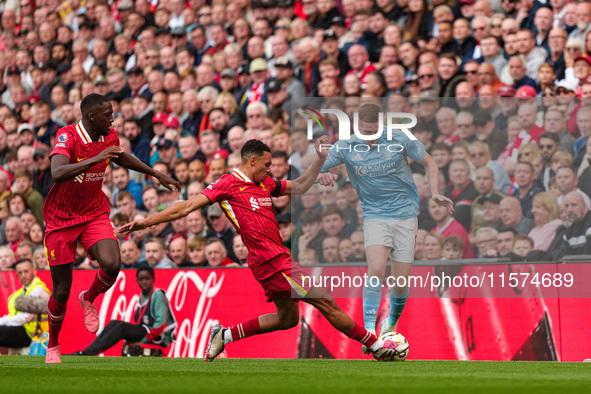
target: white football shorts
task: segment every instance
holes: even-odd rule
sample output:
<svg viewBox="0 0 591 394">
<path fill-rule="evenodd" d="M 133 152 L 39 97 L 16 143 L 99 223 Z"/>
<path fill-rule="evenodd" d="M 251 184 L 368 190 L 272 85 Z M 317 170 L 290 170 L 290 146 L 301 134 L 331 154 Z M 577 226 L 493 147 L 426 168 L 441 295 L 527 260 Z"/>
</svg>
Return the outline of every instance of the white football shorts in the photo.
<svg viewBox="0 0 591 394">
<path fill-rule="evenodd" d="M 393 248 L 390 257 L 394 261 L 413 264 L 415 251 L 415 244 L 418 227 L 418 221 L 417 217 L 405 219 L 373 219 L 365 221 L 363 226 L 365 247 L 373 245 L 382 245 Z"/>
</svg>

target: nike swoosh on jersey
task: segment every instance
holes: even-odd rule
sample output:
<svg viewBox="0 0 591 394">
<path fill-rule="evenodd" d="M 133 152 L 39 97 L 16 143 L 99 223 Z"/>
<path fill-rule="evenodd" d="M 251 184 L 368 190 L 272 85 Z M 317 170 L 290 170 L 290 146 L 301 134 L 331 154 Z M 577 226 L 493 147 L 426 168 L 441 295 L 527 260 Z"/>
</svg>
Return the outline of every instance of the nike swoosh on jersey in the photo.
<svg viewBox="0 0 591 394">
<path fill-rule="evenodd" d="M 248 186 L 244 187 L 240 187 L 239 190 L 242 191 L 248 187 Z"/>
</svg>

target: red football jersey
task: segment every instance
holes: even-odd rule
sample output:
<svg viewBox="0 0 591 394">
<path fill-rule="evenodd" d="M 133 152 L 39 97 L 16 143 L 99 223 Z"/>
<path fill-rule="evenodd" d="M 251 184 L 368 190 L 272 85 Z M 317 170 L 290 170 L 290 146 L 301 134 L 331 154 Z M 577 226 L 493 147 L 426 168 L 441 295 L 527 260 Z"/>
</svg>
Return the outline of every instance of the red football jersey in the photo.
<svg viewBox="0 0 591 394">
<path fill-rule="evenodd" d="M 52 187 L 44 203 L 43 212 L 47 234 L 56 230 L 81 224 L 92 220 L 100 215 L 109 214 L 110 208 L 106 197 L 102 190 L 102 183 L 104 172 L 108 164 L 109 159 L 88 169 L 74 178 L 63 182 L 55 183 Z M 119 139 L 115 130 L 111 128 L 109 135 L 105 137 L 101 136 L 98 142 L 93 142 L 81 123 L 67 126 L 58 130 L 54 148 L 50 155 L 60 154 L 68 157 L 71 163 L 76 163 L 94 157 L 110 146 L 119 146 Z"/>
<path fill-rule="evenodd" d="M 249 251 L 248 260 L 249 267 L 255 267 L 264 263 L 276 256 L 289 251 L 282 243 L 279 233 L 279 227 L 273 212 L 271 198 L 279 196 L 286 189 L 286 181 L 276 181 L 267 175 L 260 184 L 256 184 L 236 168 L 233 173 L 222 176 L 219 180 L 211 184 L 202 193 L 214 203 L 218 201 L 225 214 L 241 236 L 243 242 Z"/>
</svg>

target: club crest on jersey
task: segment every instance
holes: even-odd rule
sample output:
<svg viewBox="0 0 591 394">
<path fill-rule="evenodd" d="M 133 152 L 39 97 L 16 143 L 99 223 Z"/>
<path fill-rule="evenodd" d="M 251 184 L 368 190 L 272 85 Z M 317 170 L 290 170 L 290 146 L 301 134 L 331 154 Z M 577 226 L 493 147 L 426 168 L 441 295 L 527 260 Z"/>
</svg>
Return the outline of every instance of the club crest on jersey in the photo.
<svg viewBox="0 0 591 394">
<path fill-rule="evenodd" d="M 58 141 L 64 143 L 62 142 L 67 142 L 67 135 L 68 134 L 64 133 L 60 135 L 59 134 Z"/>
</svg>

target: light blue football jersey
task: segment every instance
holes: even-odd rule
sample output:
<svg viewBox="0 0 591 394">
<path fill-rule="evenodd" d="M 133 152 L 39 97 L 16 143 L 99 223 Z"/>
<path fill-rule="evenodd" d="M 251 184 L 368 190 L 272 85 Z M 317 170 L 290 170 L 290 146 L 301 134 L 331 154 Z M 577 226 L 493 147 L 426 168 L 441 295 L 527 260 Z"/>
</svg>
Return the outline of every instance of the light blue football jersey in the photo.
<svg viewBox="0 0 591 394">
<path fill-rule="evenodd" d="M 320 172 L 326 172 L 331 168 L 344 163 L 352 185 L 356 190 L 360 199 L 364 220 L 377 219 L 405 219 L 418 216 L 420 199 L 407 158 L 408 156 L 417 162 L 421 162 L 425 154 L 425 146 L 417 140 L 412 140 L 400 130 L 393 130 L 392 140 L 388 141 L 386 137 L 386 129 L 376 144 L 369 148 L 364 141 L 353 134 L 349 140 L 340 140 L 330 149 L 328 157 Z"/>
</svg>

